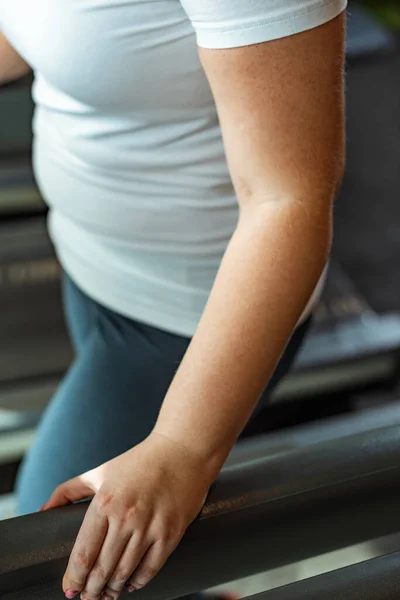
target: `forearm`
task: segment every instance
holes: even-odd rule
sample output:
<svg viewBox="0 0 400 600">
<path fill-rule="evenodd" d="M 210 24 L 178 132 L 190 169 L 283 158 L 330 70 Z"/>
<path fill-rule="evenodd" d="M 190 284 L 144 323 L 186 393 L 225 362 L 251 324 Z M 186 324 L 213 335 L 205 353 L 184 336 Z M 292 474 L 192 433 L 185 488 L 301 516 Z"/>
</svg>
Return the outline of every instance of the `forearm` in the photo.
<svg viewBox="0 0 400 600">
<path fill-rule="evenodd" d="M 299 201 L 279 201 L 254 204 L 243 209 L 237 228 L 227 250 L 199 326 L 165 399 L 155 430 L 173 439 L 204 457 L 218 471 L 244 426 L 274 370 L 288 340 L 317 283 L 328 257 L 331 243 L 331 210 L 325 201 L 320 209 L 316 203 L 306 206 Z"/>
<path fill-rule="evenodd" d="M 0 86 L 18 78 L 29 72 L 29 67 L 19 55 L 12 47 L 4 36 L 0 30 Z"/>
</svg>

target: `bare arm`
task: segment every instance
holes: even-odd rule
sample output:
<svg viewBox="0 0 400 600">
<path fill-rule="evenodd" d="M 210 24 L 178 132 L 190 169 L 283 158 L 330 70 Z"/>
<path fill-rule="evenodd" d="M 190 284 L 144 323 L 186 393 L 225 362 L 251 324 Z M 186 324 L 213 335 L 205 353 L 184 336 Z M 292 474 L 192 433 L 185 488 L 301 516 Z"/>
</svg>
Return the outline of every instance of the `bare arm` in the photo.
<svg viewBox="0 0 400 600">
<path fill-rule="evenodd" d="M 23 60 L 10 44 L 2 33 L 0 31 L 0 86 L 11 81 L 19 78 L 28 73 L 30 69 L 26 62 Z"/>
<path fill-rule="evenodd" d="M 220 50 L 200 49 L 200 56 L 217 102 L 230 169 L 240 204 L 240 219 L 225 256 L 201 322 L 164 402 L 155 431 L 185 446 L 210 463 L 218 471 L 247 420 L 270 377 L 327 261 L 331 245 L 332 205 L 341 180 L 344 160 L 344 14 L 323 26 L 288 38 L 238 49 Z"/>
<path fill-rule="evenodd" d="M 63 582 L 63 588 L 69 598 L 80 595 L 88 600 L 99 600 L 103 595 L 117 600 L 127 580 L 131 592 L 147 584 L 164 564 L 203 505 L 208 490 L 270 377 L 287 341 L 315 286 L 328 257 L 331 243 L 332 205 L 342 174 L 344 147 L 343 84 L 344 16 L 321 27 L 290 38 L 234 50 L 201 50 L 201 58 L 217 101 L 230 168 L 240 204 L 240 220 L 226 253 L 202 319 L 165 399 L 155 429 L 144 441 L 120 456 L 58 487 L 44 508 L 50 508 L 94 495 L 74 547 Z"/>
</svg>

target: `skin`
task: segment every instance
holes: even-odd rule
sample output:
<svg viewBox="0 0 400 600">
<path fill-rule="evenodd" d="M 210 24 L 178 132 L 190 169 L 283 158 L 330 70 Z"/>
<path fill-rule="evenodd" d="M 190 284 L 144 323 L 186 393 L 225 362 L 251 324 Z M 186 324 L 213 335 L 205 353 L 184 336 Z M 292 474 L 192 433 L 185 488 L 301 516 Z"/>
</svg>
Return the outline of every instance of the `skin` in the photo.
<svg viewBox="0 0 400 600">
<path fill-rule="evenodd" d="M 17 79 L 28 73 L 30 69 L 26 63 L 12 47 L 0 31 L 0 86 L 5 84 L 12 80 Z"/>
<path fill-rule="evenodd" d="M 333 202 L 342 177 L 344 158 L 344 14 L 324 26 L 284 39 L 243 48 L 224 50 L 199 49 L 201 61 L 216 99 L 229 165 L 240 206 L 239 222 L 223 260 L 200 324 L 167 394 L 153 432 L 145 441 L 113 460 L 58 487 L 43 509 L 49 509 L 91 496 L 92 500 L 70 558 L 62 584 L 68 598 L 77 593 L 88 600 L 117 599 L 126 583 L 131 590 L 143 587 L 157 574 L 203 506 L 208 491 L 268 381 L 326 263 L 331 246 Z"/>
</svg>

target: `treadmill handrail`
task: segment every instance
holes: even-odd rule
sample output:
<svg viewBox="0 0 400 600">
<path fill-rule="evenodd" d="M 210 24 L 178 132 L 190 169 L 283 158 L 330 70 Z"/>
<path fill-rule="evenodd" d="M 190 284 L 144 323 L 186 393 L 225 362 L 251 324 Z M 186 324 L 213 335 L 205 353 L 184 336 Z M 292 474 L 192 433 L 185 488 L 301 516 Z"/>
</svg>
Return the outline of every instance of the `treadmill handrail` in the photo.
<svg viewBox="0 0 400 600">
<path fill-rule="evenodd" d="M 361 598 L 365 600 L 395 600 L 399 599 L 400 581 L 400 552 L 392 554 L 363 562 L 298 582 L 257 595 L 253 599 L 262 600 L 322 600 L 357 600 Z M 246 600 L 254 600 L 249 596 Z"/>
<path fill-rule="evenodd" d="M 135 593 L 141 597 L 166 600 L 221 583 L 400 530 L 398 503 L 400 496 L 400 427 L 396 426 L 367 432 L 255 460 L 224 469 L 213 487 L 201 515 L 189 529 L 178 548 L 157 577 L 141 591 Z M 26 598 L 19 590 L 30 588 L 30 597 L 36 597 L 33 591 L 36 587 L 42 600 L 52 600 L 61 583 L 62 574 L 86 510 L 86 503 L 0 522 L 0 595 L 4 600 Z M 268 448 L 268 436 L 259 440 L 261 454 L 264 443 Z"/>
</svg>

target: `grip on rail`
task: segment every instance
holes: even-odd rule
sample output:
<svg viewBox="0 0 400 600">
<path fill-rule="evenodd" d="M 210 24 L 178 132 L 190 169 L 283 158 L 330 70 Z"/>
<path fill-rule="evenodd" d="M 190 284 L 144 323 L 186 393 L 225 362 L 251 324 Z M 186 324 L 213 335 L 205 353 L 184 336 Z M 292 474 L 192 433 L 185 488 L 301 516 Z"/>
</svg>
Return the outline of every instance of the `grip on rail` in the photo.
<svg viewBox="0 0 400 600">
<path fill-rule="evenodd" d="M 157 577 L 142 590 L 134 592 L 138 600 L 168 600 L 221 583 L 381 536 L 400 530 L 400 426 L 374 430 L 278 454 L 263 456 L 263 447 L 268 448 L 269 440 L 260 438 L 258 458 L 242 463 L 239 455 L 237 464 L 225 469 L 218 479 L 200 516 L 188 530 L 180 545 Z M 61 578 L 75 538 L 88 506 L 81 504 L 0 522 L 0 597 L 4 600 L 61 600 Z"/>
</svg>

